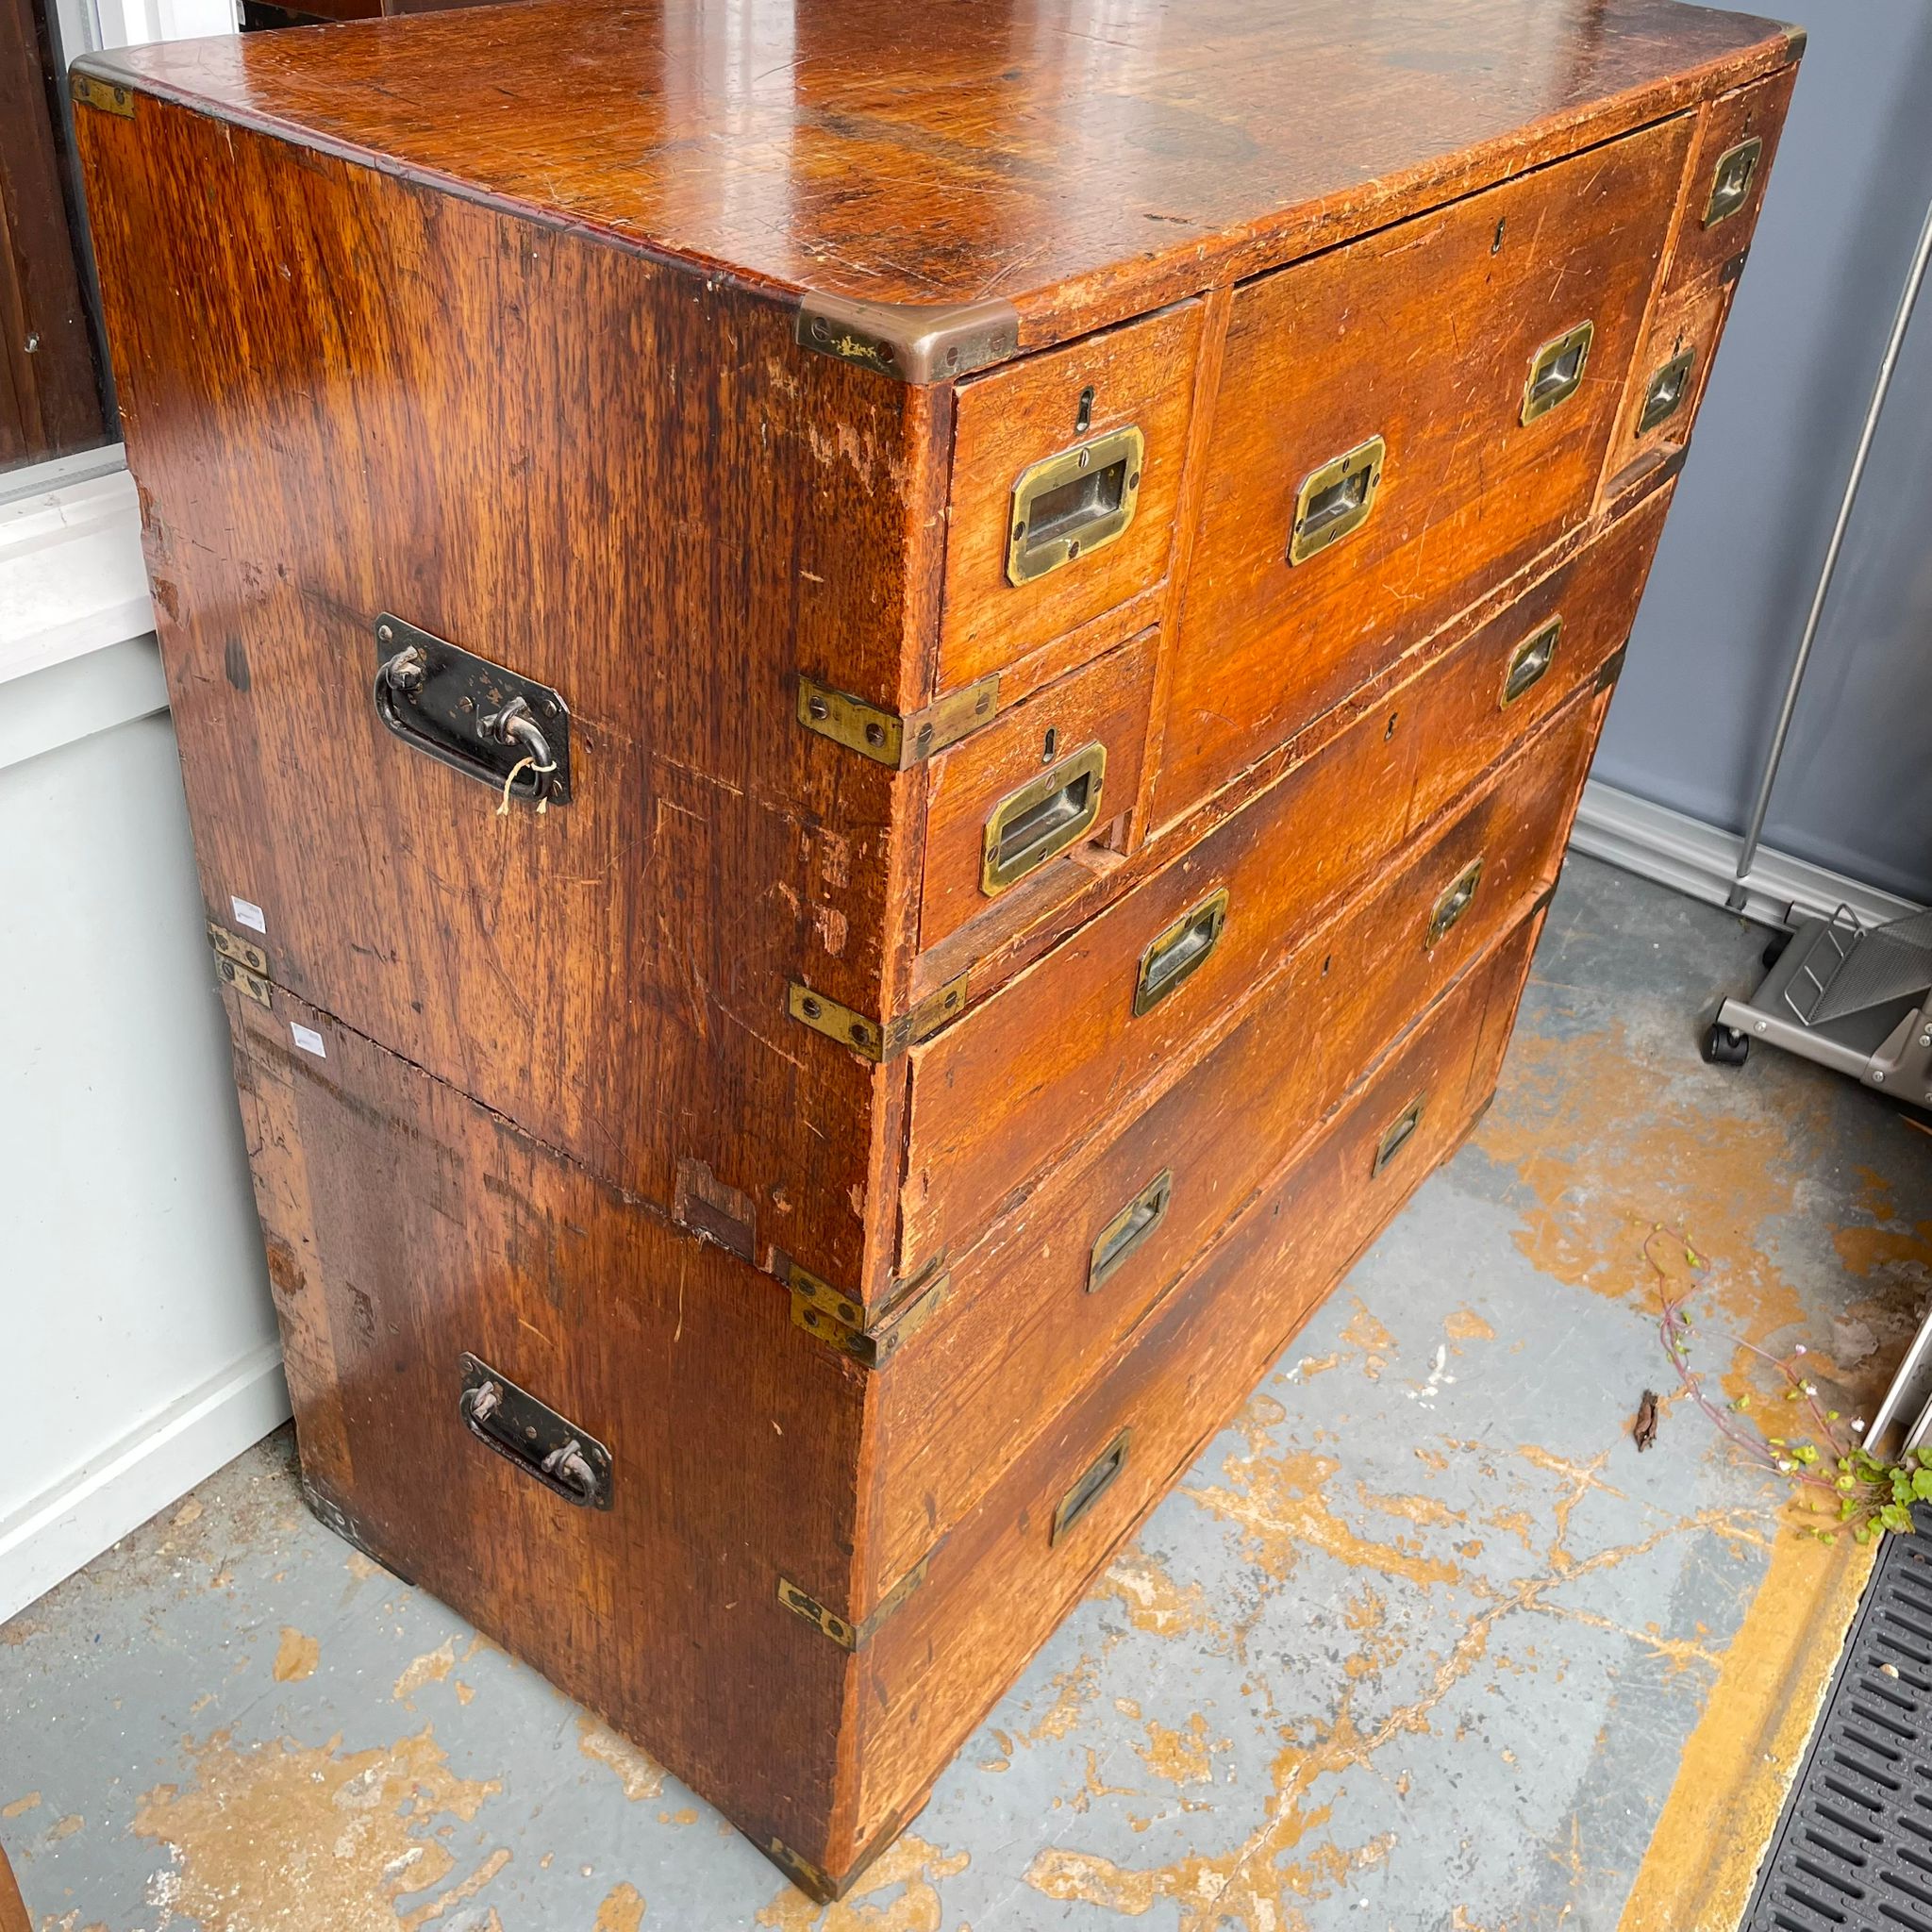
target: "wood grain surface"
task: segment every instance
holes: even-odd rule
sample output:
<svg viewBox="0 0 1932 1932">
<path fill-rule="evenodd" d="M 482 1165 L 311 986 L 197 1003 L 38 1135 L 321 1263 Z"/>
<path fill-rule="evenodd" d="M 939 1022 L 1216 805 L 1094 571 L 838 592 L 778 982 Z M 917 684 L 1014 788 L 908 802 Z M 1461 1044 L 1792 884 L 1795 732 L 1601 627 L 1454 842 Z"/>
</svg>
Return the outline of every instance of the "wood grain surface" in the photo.
<svg viewBox="0 0 1932 1932">
<path fill-rule="evenodd" d="M 345 25 L 333 37 L 260 35 L 134 49 L 86 63 L 226 119 L 603 235 L 785 296 L 809 290 L 882 302 L 941 306 L 1003 297 L 1020 310 L 1022 346 L 1041 344 L 1258 271 L 1648 123 L 1786 63 L 1793 51 L 1786 31 L 1763 20 L 1657 0 L 1413 0 L 1340 10 L 1326 0 L 1194 0 L 1190 6 L 991 0 L 891 8 L 844 0 L 748 12 L 721 3 L 612 6 L 575 2 Z"/>
</svg>

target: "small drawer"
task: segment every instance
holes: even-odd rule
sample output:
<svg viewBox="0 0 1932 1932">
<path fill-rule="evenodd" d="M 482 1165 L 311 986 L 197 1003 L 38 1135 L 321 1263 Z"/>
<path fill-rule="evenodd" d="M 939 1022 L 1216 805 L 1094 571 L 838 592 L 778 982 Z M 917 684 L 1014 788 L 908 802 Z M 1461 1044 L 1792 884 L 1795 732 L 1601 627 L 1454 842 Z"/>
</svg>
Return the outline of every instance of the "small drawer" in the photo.
<svg viewBox="0 0 1932 1932">
<path fill-rule="evenodd" d="M 1681 183 L 1693 119 L 1686 114 L 1244 285 L 1235 294 L 1212 423 L 1203 441 L 1202 504 L 1184 597 L 1153 825 L 1166 825 L 1302 729 L 1589 517 Z"/>
<path fill-rule="evenodd" d="M 948 690 L 1006 668 L 1159 583 L 1167 576 L 1201 328 L 1201 305 L 1194 301 L 962 383 L 958 390 L 940 647 L 940 683 Z"/>
<path fill-rule="evenodd" d="M 1079 1389 L 1177 1275 L 1361 1076 L 1375 1056 L 1507 932 L 1557 871 L 1568 820 L 1561 805 L 1578 791 L 1595 733 L 1581 713 L 1530 750 L 1460 815 L 1312 935 L 1226 1038 L 1089 1156 L 1074 1159 L 991 1237 L 954 1261 L 943 1305 L 893 1358 L 880 1382 L 881 1574 L 896 1575 L 914 1563 L 936 1533 L 958 1521 L 1041 1424 Z M 1474 873 L 1457 918 L 1446 914 Z"/>
<path fill-rule="evenodd" d="M 1631 374 L 1611 450 L 1605 467 L 1605 496 L 1614 496 L 1642 467 L 1660 460 L 1687 444 L 1731 300 L 1732 287 L 1711 279 L 1660 297 Z"/>
<path fill-rule="evenodd" d="M 1751 243 L 1796 76 L 1796 64 L 1708 104 L 1703 113 L 1686 180 L 1685 205 L 1665 284 L 1667 291 L 1685 291 L 1705 280 L 1713 279 Z"/>
<path fill-rule="evenodd" d="M 861 1834 L 919 1799 L 941 1749 L 951 1749 L 1089 1584 L 1094 1573 L 1241 1404 L 1351 1260 L 1396 1213 L 1417 1185 L 1455 1149 L 1494 1083 L 1506 1035 L 1491 1021 L 1513 1006 L 1536 931 L 1528 922 L 1409 1036 L 1301 1155 L 1275 1177 L 1006 1469 L 970 1515 L 935 1544 L 923 1580 L 858 1652 L 861 1760 L 867 1765 L 858 1828 Z M 929 1738 L 896 1719 L 908 1707 L 932 1712 Z"/>
<path fill-rule="evenodd" d="M 1032 695 L 930 761 L 920 931 L 923 948 L 938 943 L 1024 880 L 1041 881 L 1079 844 L 1121 839 L 1139 792 L 1158 633 L 1150 631 Z M 1088 875 L 1069 868 L 1068 891 L 1076 890 Z"/>
</svg>

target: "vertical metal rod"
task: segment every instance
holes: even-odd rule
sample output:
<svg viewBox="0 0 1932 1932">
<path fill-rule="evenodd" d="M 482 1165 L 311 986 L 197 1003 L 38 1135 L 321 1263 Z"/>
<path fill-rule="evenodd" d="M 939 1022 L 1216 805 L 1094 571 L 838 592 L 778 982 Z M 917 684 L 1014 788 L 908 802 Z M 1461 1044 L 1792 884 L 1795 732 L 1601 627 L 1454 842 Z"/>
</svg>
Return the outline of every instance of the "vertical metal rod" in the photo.
<svg viewBox="0 0 1932 1932">
<path fill-rule="evenodd" d="M 1747 887 L 1800 690 L 1887 393 L 1893 375 L 1907 329 L 1932 256 L 1932 207 L 1928 208 L 1879 369 L 1842 498 L 1816 586 L 1739 858 L 1735 881 L 1725 904 L 1733 910 L 1742 910 L 1747 899 Z"/>
</svg>

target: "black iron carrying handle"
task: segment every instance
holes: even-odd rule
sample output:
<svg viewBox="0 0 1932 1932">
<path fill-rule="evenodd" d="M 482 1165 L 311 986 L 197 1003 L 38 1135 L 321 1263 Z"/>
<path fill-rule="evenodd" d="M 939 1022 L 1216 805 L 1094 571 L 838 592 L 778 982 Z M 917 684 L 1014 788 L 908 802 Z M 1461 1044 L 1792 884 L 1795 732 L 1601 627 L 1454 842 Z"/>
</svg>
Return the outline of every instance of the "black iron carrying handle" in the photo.
<svg viewBox="0 0 1932 1932">
<path fill-rule="evenodd" d="M 610 1507 L 611 1457 L 604 1445 L 470 1353 L 458 1359 L 462 1382 L 458 1409 L 465 1425 L 480 1441 L 546 1488 L 582 1507 Z"/>
<path fill-rule="evenodd" d="M 558 692 L 386 613 L 375 625 L 376 665 L 372 690 L 375 711 L 386 727 L 412 747 L 508 796 L 522 796 L 543 807 L 568 802 L 570 794 L 570 720 L 568 708 Z"/>
</svg>

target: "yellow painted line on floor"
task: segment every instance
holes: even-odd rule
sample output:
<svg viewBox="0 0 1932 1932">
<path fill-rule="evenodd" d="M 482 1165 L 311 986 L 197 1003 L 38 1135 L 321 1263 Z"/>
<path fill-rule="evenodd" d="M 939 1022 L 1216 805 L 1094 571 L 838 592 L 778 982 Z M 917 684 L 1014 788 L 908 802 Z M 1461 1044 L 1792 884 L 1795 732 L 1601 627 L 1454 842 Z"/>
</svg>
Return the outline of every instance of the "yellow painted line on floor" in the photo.
<svg viewBox="0 0 1932 1932">
<path fill-rule="evenodd" d="M 1726 1656 L 1702 1714 L 1686 1744 L 1676 1777 L 1620 1920 L 1620 1932 L 1731 1932 L 1744 1913 L 1759 1864 L 1813 1727 L 1878 1546 L 1860 1547 L 1847 1536 L 1825 1545 L 1785 1525 L 1774 1539 L 1770 1565 Z"/>
</svg>

